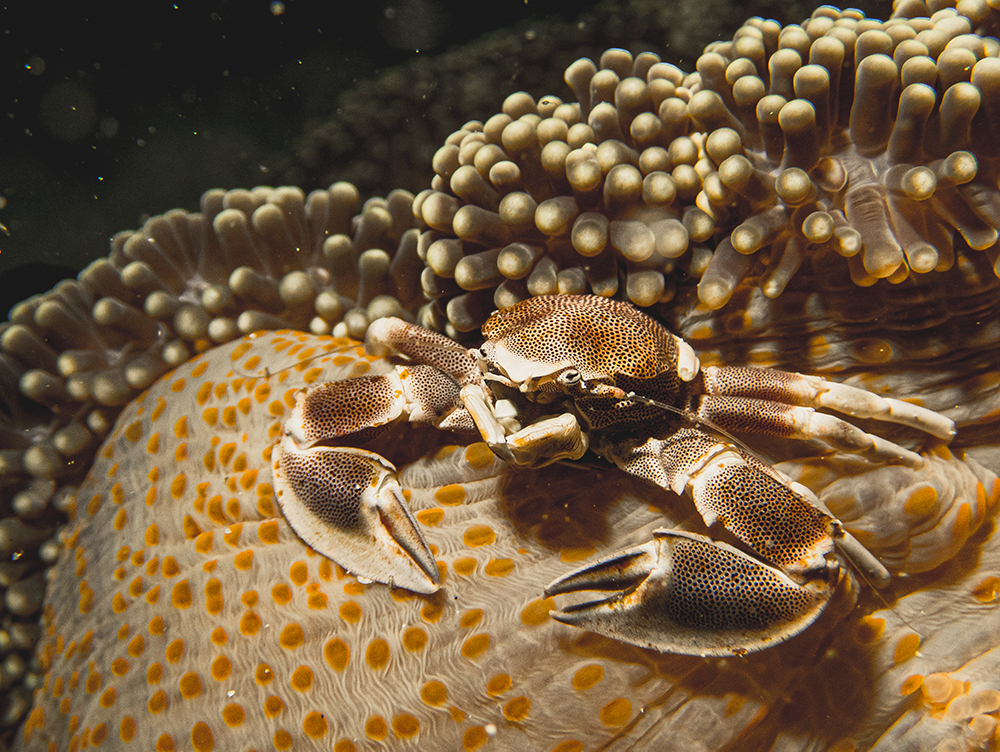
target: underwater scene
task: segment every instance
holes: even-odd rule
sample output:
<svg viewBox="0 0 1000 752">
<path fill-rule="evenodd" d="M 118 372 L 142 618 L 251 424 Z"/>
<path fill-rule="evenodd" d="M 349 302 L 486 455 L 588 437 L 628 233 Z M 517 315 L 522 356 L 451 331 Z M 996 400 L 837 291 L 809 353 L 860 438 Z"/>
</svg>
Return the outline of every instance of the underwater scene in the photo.
<svg viewBox="0 0 1000 752">
<path fill-rule="evenodd" d="M 445 0 L 382 1 L 351 13 L 289 1 L 139 9 L 124 33 L 106 8 L 66 11 L 79 34 L 48 33 L 43 10 L 11 12 L 7 152 L 0 156 L 0 275 L 7 319 L 0 330 L 0 749 L 311 750 L 990 750 L 1000 740 L 1000 544 L 995 521 L 1000 480 L 1000 12 L 983 0 L 901 0 L 848 9 L 805 3 L 652 2 L 532 3 L 485 14 Z"/>
</svg>

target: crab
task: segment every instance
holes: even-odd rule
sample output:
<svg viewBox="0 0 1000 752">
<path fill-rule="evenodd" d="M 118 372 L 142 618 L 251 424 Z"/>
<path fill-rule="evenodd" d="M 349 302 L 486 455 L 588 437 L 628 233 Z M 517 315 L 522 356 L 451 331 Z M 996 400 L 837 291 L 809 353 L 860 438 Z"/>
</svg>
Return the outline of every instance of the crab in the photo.
<svg viewBox="0 0 1000 752">
<path fill-rule="evenodd" d="M 276 451 L 274 473 L 279 504 L 293 529 L 308 544 L 360 578 L 429 594 L 441 586 L 434 558 L 407 510 L 394 466 L 376 452 L 344 445 L 372 441 L 393 422 L 425 424 L 482 438 L 498 458 L 519 469 L 580 460 L 589 451 L 636 477 L 692 499 L 711 536 L 678 529 L 656 529 L 650 540 L 569 572 L 547 586 L 546 597 L 594 591 L 598 597 L 570 603 L 550 615 L 557 621 L 659 652 L 704 656 L 743 655 L 781 643 L 814 623 L 853 568 L 877 588 L 888 584 L 891 574 L 805 487 L 782 474 L 733 436 L 737 433 L 825 442 L 830 451 L 848 452 L 874 462 L 922 466 L 921 455 L 821 410 L 908 426 L 930 441 L 947 442 L 955 435 L 954 422 L 929 409 L 816 377 L 754 367 L 702 367 L 691 345 L 633 306 L 601 296 L 536 296 L 494 313 L 483 326 L 484 344 L 471 350 L 443 335 L 397 319 L 379 319 L 369 328 L 366 346 L 372 354 L 392 354 L 407 361 L 386 374 L 317 385 L 300 393 Z"/>
</svg>

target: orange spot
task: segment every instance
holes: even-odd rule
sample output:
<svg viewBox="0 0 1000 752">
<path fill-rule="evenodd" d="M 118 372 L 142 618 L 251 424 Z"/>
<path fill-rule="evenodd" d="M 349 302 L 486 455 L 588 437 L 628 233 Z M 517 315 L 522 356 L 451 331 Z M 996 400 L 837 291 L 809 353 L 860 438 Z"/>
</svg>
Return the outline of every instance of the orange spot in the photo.
<svg viewBox="0 0 1000 752">
<path fill-rule="evenodd" d="M 174 752 L 175 746 L 172 737 L 168 734 L 161 734 L 157 740 L 155 748 L 156 752 Z"/>
<path fill-rule="evenodd" d="M 445 686 L 442 682 L 436 680 L 432 680 L 423 685 L 420 692 L 422 700 L 428 705 L 433 707 L 437 707 L 443 704 L 447 699 L 447 690 Z"/>
<path fill-rule="evenodd" d="M 292 749 L 293 741 L 291 734 L 284 730 L 278 730 L 273 737 L 273 744 L 276 750 L 282 752 Z"/>
<path fill-rule="evenodd" d="M 973 597 L 983 603 L 991 603 L 997 600 L 1000 595 L 1000 577 L 991 576 L 986 578 L 976 585 L 972 591 Z"/>
<path fill-rule="evenodd" d="M 101 678 L 100 674 L 93 674 L 88 675 L 85 685 L 85 689 L 88 694 L 92 694 L 101 688 Z"/>
<path fill-rule="evenodd" d="M 121 677 L 127 674 L 130 666 L 129 662 L 123 658 L 117 658 L 112 661 L 111 668 L 112 673 L 116 676 Z M 61 692 L 54 692 L 54 696 L 58 696 Z M 61 678 L 58 681 L 61 688 Z"/>
<path fill-rule="evenodd" d="M 136 635 L 130 642 L 127 649 L 129 654 L 133 657 L 138 657 L 144 652 L 144 638 L 140 635 Z"/>
<path fill-rule="evenodd" d="M 901 695 L 907 696 L 918 690 L 922 685 L 924 677 L 919 674 L 914 674 L 905 679 L 900 688 Z"/>
<path fill-rule="evenodd" d="M 483 614 L 482 609 L 472 609 L 464 612 L 460 619 L 460 626 L 464 628 L 470 628 L 476 625 L 481 621 Z"/>
<path fill-rule="evenodd" d="M 214 748 L 214 738 L 210 728 L 205 722 L 197 722 L 193 727 L 191 733 L 191 740 L 193 749 L 197 752 L 211 752 Z"/>
<path fill-rule="evenodd" d="M 381 670 L 388 664 L 390 656 L 390 649 L 388 643 L 383 639 L 375 639 L 369 645 L 366 651 L 366 662 L 372 670 Z"/>
<path fill-rule="evenodd" d="M 960 505 L 957 512 L 955 522 L 952 529 L 952 542 L 959 543 L 963 541 L 967 538 L 971 526 L 972 512 L 969 504 L 966 502 Z"/>
<path fill-rule="evenodd" d="M 211 663 L 210 671 L 213 679 L 217 681 L 223 681 L 228 678 L 231 672 L 232 665 L 230 660 L 225 656 L 219 655 Z"/>
<path fill-rule="evenodd" d="M 115 594 L 112 600 L 112 609 L 114 613 L 119 614 L 124 612 L 128 608 L 128 603 L 124 598 L 120 592 Z"/>
<path fill-rule="evenodd" d="M 129 585 L 129 595 L 134 598 L 139 597 L 144 591 L 144 584 L 141 576 L 136 576 Z"/>
<path fill-rule="evenodd" d="M 89 516 L 95 516 L 101 508 L 101 495 L 95 495 L 88 503 L 86 510 Z"/>
<path fill-rule="evenodd" d="M 411 652 L 417 652 L 423 649 L 427 642 L 427 633 L 422 629 L 418 627 L 410 627 L 404 631 L 403 640 L 403 645 L 405 649 Z"/>
<path fill-rule="evenodd" d="M 306 563 L 301 561 L 296 561 L 291 566 L 289 572 L 289 576 L 294 585 L 301 586 L 308 580 L 308 569 Z"/>
<path fill-rule="evenodd" d="M 504 577 L 513 572 L 515 565 L 513 559 L 491 559 L 484 568 L 484 572 L 489 576 L 494 577 Z"/>
<path fill-rule="evenodd" d="M 198 535 L 194 542 L 195 550 L 199 553 L 204 554 L 211 553 L 213 546 L 213 531 L 209 530 Z"/>
<path fill-rule="evenodd" d="M 195 395 L 197 405 L 202 406 L 209 399 L 213 391 L 213 386 L 212 382 L 203 382 L 197 390 Z M 221 384 L 225 389 L 225 383 Z"/>
<path fill-rule="evenodd" d="M 904 511 L 908 514 L 916 518 L 921 519 L 932 512 L 937 507 L 938 501 L 938 495 L 936 489 L 931 486 L 921 486 L 911 492 L 903 506 Z"/>
<path fill-rule="evenodd" d="M 467 447 L 465 451 L 465 458 L 471 467 L 478 470 L 484 469 L 488 467 L 493 463 L 495 458 L 488 445 L 483 442 L 478 442 Z"/>
<path fill-rule="evenodd" d="M 259 631 L 262 625 L 259 617 L 253 612 L 248 612 L 241 617 L 239 624 L 240 633 L 245 636 L 253 636 Z"/>
<path fill-rule="evenodd" d="M 138 420 L 125 427 L 124 435 L 127 440 L 132 443 L 136 443 L 142 436 L 142 422 Z"/>
<path fill-rule="evenodd" d="M 551 750 L 554 752 L 583 752 L 584 748 L 583 743 L 577 740 L 568 740 L 559 744 Z"/>
<path fill-rule="evenodd" d="M 225 629 L 221 626 L 215 628 L 211 634 L 210 639 L 213 644 L 220 646 L 225 644 L 228 640 L 228 636 Z"/>
<path fill-rule="evenodd" d="M 308 595 L 307 602 L 308 607 L 313 610 L 321 610 L 327 608 L 328 597 L 325 593 L 319 592 L 313 592 Z"/>
<path fill-rule="evenodd" d="M 280 606 L 287 605 L 292 599 L 292 593 L 290 588 L 287 584 L 281 583 L 273 586 L 271 593 L 273 601 Z"/>
<path fill-rule="evenodd" d="M 94 593 L 86 584 L 86 582 L 81 582 L 80 597 L 78 603 L 78 611 L 83 614 L 89 613 L 93 605 L 93 599 Z"/>
<path fill-rule="evenodd" d="M 157 403 L 150 415 L 152 421 L 156 421 L 162 414 L 166 407 L 166 401 L 161 397 L 157 399 Z"/>
<path fill-rule="evenodd" d="M 90 735 L 90 745 L 96 747 L 101 745 L 107 736 L 107 726 L 103 723 L 99 723 L 92 731 Z"/>
<path fill-rule="evenodd" d="M 485 729 L 479 725 L 468 729 L 463 736 L 463 750 L 466 752 L 473 752 L 481 748 L 487 742 L 489 737 Z"/>
<path fill-rule="evenodd" d="M 421 510 L 414 515 L 420 523 L 428 527 L 432 527 L 438 525 L 444 518 L 444 510 L 437 508 L 433 508 L 429 509 Z"/>
<path fill-rule="evenodd" d="M 186 609 L 190 607 L 192 602 L 192 597 L 187 579 L 177 582 L 174 586 L 171 593 L 171 601 L 173 606 L 178 609 Z"/>
<path fill-rule="evenodd" d="M 252 608 L 257 605 L 258 599 L 258 595 L 255 591 L 251 590 L 244 593 L 241 597 L 241 603 L 248 608 Z"/>
<path fill-rule="evenodd" d="M 477 565 L 476 559 L 472 557 L 462 557 L 455 560 L 452 565 L 457 574 L 465 576 L 470 576 L 475 572 Z"/>
<path fill-rule="evenodd" d="M 201 417 L 204 423 L 213 428 L 218 422 L 218 417 L 219 411 L 217 407 L 209 407 L 204 410 Z"/>
<path fill-rule="evenodd" d="M 122 741 L 128 743 L 134 738 L 136 731 L 136 720 L 130 716 L 126 716 L 120 721 L 119 736 Z"/>
<path fill-rule="evenodd" d="M 157 523 L 152 523 L 146 529 L 144 537 L 145 546 L 154 546 L 158 544 L 159 540 L 159 533 Z"/>
<path fill-rule="evenodd" d="M 462 654 L 467 658 L 471 660 L 475 660 L 481 656 L 490 646 L 490 634 L 482 633 L 470 637 L 466 639 L 462 646 Z"/>
<path fill-rule="evenodd" d="M 166 709 L 168 704 L 165 692 L 162 690 L 157 690 L 150 698 L 147 704 L 147 708 L 150 713 L 155 714 L 159 713 Z"/>
<path fill-rule="evenodd" d="M 386 738 L 388 731 L 388 727 L 384 719 L 380 716 L 375 715 L 368 718 L 365 724 L 365 733 L 367 737 L 373 740 L 380 741 Z"/>
<path fill-rule="evenodd" d="M 360 605 L 353 601 L 348 601 L 340 606 L 339 611 L 340 616 L 346 623 L 355 623 L 359 622 L 362 616 L 362 609 Z"/>
<path fill-rule="evenodd" d="M 185 648 L 185 644 L 183 639 L 179 638 L 172 641 L 167 647 L 165 653 L 165 659 L 170 663 L 177 663 L 183 656 Z"/>
<path fill-rule="evenodd" d="M 352 595 L 362 595 L 365 591 L 365 585 L 357 581 L 346 583 L 343 588 L 345 594 Z"/>
<path fill-rule="evenodd" d="M 921 641 L 917 634 L 911 633 L 902 637 L 897 644 L 894 653 L 894 661 L 897 665 L 913 657 L 916 653 Z"/>
<path fill-rule="evenodd" d="M 567 563 L 574 563 L 579 562 L 591 557 L 595 552 L 594 546 L 588 546 L 576 547 L 568 546 L 560 549 L 560 561 Z"/>
<path fill-rule="evenodd" d="M 221 713 L 224 722 L 228 727 L 233 728 L 241 726 L 245 719 L 245 712 L 242 706 L 236 703 L 226 704 Z"/>
<path fill-rule="evenodd" d="M 508 721 L 515 722 L 520 722 L 525 720 L 529 716 L 531 703 L 527 697 L 519 696 L 509 701 L 504 705 L 503 714 Z"/>
<path fill-rule="evenodd" d="M 881 637 L 884 632 L 886 625 L 885 619 L 869 615 L 864 617 L 858 622 L 857 629 L 857 640 L 863 644 L 871 644 Z"/>
<path fill-rule="evenodd" d="M 443 612 L 443 606 L 440 598 L 427 602 L 422 608 L 420 613 L 423 620 L 428 623 L 435 623 L 440 620 Z"/>
<path fill-rule="evenodd" d="M 109 708 L 113 706 L 116 700 L 117 696 L 116 690 L 112 687 L 110 687 L 105 690 L 100 699 L 100 705 L 105 708 Z"/>
<path fill-rule="evenodd" d="M 451 484 L 440 487 L 434 494 L 435 500 L 439 503 L 446 506 L 454 506 L 462 504 L 464 502 L 466 495 L 465 489 L 460 485 L 456 484 Z"/>
<path fill-rule="evenodd" d="M 291 687 L 300 692 L 305 692 L 310 689 L 313 679 L 313 674 L 309 666 L 301 665 L 294 670 L 290 682 Z"/>
<path fill-rule="evenodd" d="M 539 598 L 531 601 L 522 609 L 520 617 L 523 624 L 530 626 L 538 626 L 545 623 L 549 618 L 549 612 L 555 609 L 555 603 L 553 598 Z"/>
<path fill-rule="evenodd" d="M 631 705 L 630 701 L 624 698 L 617 698 L 604 706 L 600 712 L 600 717 L 603 724 L 607 726 L 619 726 L 625 723 L 631 717 Z"/>
<path fill-rule="evenodd" d="M 350 659 L 350 648 L 341 638 L 333 638 L 326 643 L 324 647 L 324 657 L 326 661 L 335 671 L 342 672 L 346 669 Z"/>
<path fill-rule="evenodd" d="M 302 725 L 303 731 L 307 736 L 314 739 L 318 739 L 324 736 L 328 729 L 328 725 L 324 716 L 320 712 L 312 711 L 305 718 Z"/>
<path fill-rule="evenodd" d="M 167 556 L 163 558 L 162 573 L 165 578 L 172 578 L 178 575 L 181 570 L 173 556 Z"/>
<path fill-rule="evenodd" d="M 602 666 L 595 664 L 590 664 L 579 669 L 574 675 L 572 681 L 573 688 L 578 691 L 583 691 L 591 688 L 603 679 L 604 675 L 604 670 Z"/>
<path fill-rule="evenodd" d="M 242 523 L 237 523 L 226 529 L 223 534 L 223 539 L 225 543 L 232 547 L 239 545 L 239 539 L 242 532 Z M 238 503 L 234 498 L 230 502 L 235 502 L 237 507 L 236 511 L 230 516 L 235 517 L 239 516 Z"/>
<path fill-rule="evenodd" d="M 408 739 L 416 737 L 420 729 L 419 721 L 413 715 L 402 713 L 395 716 L 392 721 L 392 726 L 394 734 L 401 739 Z"/>
<path fill-rule="evenodd" d="M 201 694 L 202 687 L 199 675 L 195 672 L 187 672 L 180 678 L 178 686 L 181 694 L 184 699 L 193 699 Z"/>
<path fill-rule="evenodd" d="M 463 533 L 463 540 L 466 545 L 470 547 L 478 547 L 494 543 L 496 539 L 496 535 L 493 529 L 486 525 L 472 525 Z"/>
<path fill-rule="evenodd" d="M 278 543 L 279 535 L 279 525 L 277 520 L 269 520 L 262 523 L 258 526 L 258 537 L 261 542 L 265 544 L 274 544 Z"/>
<path fill-rule="evenodd" d="M 262 686 L 266 685 L 272 681 L 274 677 L 272 669 L 266 664 L 260 662 L 255 669 L 255 680 L 258 685 Z"/>
<path fill-rule="evenodd" d="M 282 630 L 279 637 L 279 644 L 284 648 L 289 650 L 297 648 L 303 644 L 304 640 L 304 633 L 302 628 L 299 624 L 292 622 L 285 626 Z"/>
<path fill-rule="evenodd" d="M 264 710 L 266 718 L 273 718 L 280 714 L 284 707 L 284 702 L 278 697 L 273 695 L 266 698 L 264 702 Z"/>
</svg>

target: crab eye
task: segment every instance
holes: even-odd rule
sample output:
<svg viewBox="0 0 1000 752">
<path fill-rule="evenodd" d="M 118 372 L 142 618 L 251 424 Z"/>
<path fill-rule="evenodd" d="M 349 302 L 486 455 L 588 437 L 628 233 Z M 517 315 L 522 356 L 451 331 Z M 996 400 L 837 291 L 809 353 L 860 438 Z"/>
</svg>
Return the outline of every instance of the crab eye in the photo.
<svg viewBox="0 0 1000 752">
<path fill-rule="evenodd" d="M 582 378 L 581 373 L 575 369 L 567 369 L 558 376 L 558 382 L 564 386 L 572 386 L 581 382 Z"/>
</svg>

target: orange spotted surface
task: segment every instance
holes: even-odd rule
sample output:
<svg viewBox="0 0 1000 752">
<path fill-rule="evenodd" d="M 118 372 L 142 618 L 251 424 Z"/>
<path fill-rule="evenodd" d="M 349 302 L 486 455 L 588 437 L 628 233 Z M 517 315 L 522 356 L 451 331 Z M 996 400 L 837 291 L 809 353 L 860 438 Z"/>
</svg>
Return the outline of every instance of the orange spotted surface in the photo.
<svg viewBox="0 0 1000 752">
<path fill-rule="evenodd" d="M 990 649 L 999 630 L 1000 548 L 989 523 L 946 569 L 908 579 L 891 594 L 895 613 L 868 597 L 857 612 L 845 587 L 815 627 L 781 647 L 741 659 L 709 660 L 663 655 L 630 647 L 552 622 L 544 585 L 582 560 L 645 541 L 656 525 L 693 521 L 688 504 L 606 468 L 509 471 L 482 444 L 433 446 L 401 467 L 401 485 L 442 573 L 442 590 L 429 597 L 360 582 L 298 540 L 280 514 L 271 484 L 270 453 L 299 388 L 322 381 L 386 371 L 388 363 L 367 357 L 357 342 L 285 331 L 265 333 L 210 350 L 173 371 L 127 407 L 79 493 L 45 605 L 40 657 L 47 673 L 19 742 L 26 749 L 256 750 L 473 749 L 575 751 L 684 742 L 755 749 L 786 741 L 819 739 L 823 747 L 864 750 L 908 712 L 962 737 L 989 738 L 1000 706 L 1000 659 Z M 982 516 L 996 504 L 1000 484 L 978 480 Z M 927 490 L 910 504 L 925 513 Z"/>
</svg>

